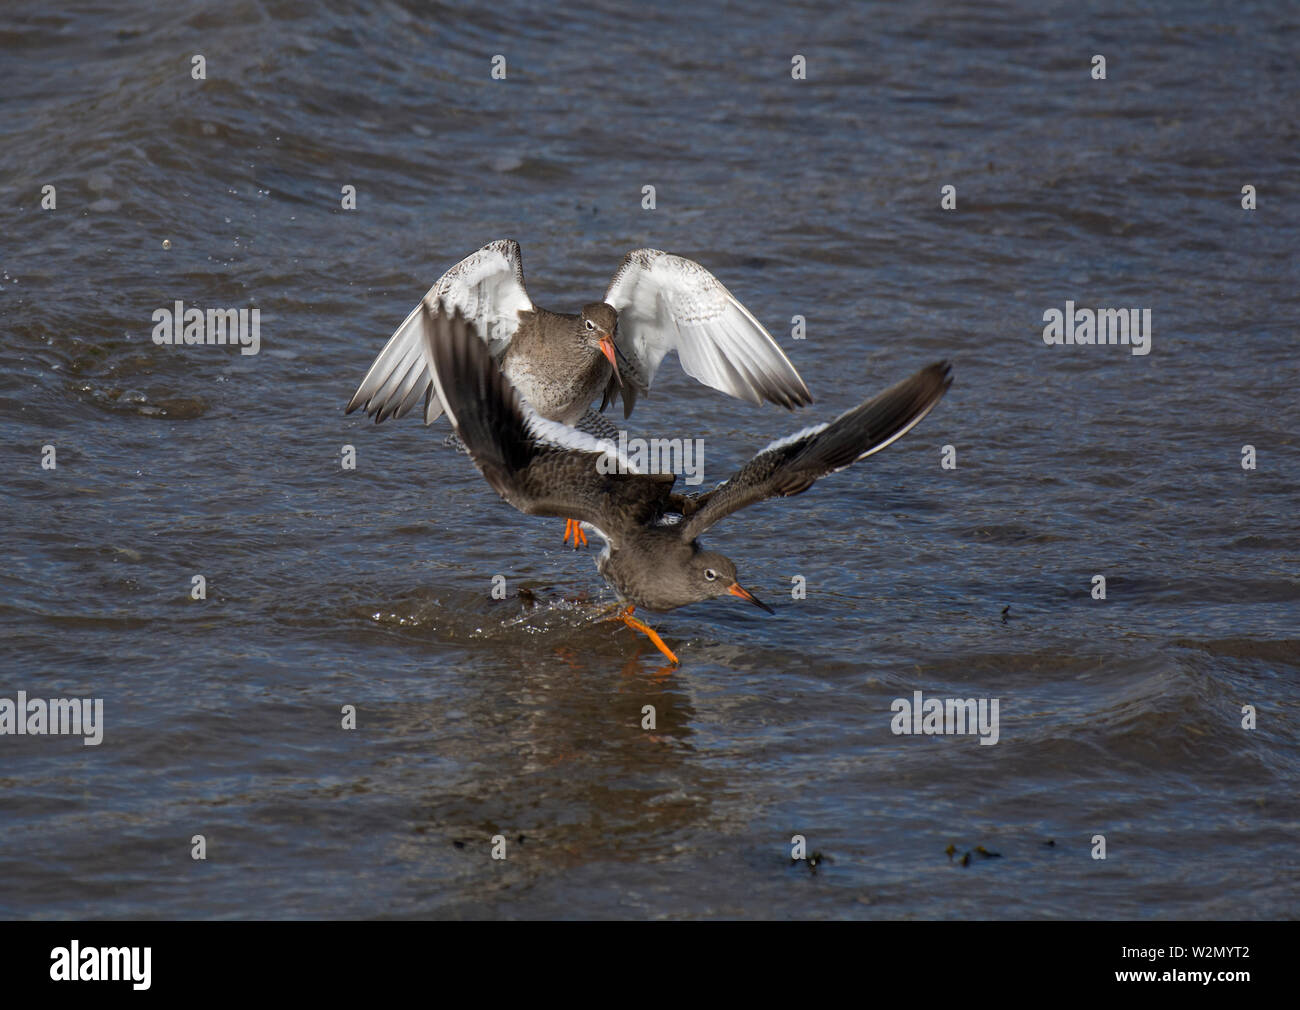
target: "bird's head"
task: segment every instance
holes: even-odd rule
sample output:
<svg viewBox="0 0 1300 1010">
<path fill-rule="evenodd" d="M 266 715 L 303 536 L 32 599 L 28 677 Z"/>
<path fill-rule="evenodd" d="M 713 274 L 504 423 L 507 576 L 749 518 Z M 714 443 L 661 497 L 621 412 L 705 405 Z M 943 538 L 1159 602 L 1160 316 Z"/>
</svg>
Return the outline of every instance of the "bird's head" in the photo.
<svg viewBox="0 0 1300 1010">
<path fill-rule="evenodd" d="M 615 377 L 621 383 L 617 361 L 617 354 L 614 341 L 617 331 L 618 316 L 616 309 L 604 302 L 597 302 L 584 305 L 580 314 L 580 336 L 591 348 L 597 350 L 607 358 L 612 368 Z"/>
<path fill-rule="evenodd" d="M 747 601 L 769 613 L 775 613 L 770 607 L 760 601 L 738 583 L 735 564 L 724 555 L 711 551 L 701 550 L 695 553 L 688 564 L 688 576 L 693 590 L 703 599 L 732 595 Z"/>
</svg>

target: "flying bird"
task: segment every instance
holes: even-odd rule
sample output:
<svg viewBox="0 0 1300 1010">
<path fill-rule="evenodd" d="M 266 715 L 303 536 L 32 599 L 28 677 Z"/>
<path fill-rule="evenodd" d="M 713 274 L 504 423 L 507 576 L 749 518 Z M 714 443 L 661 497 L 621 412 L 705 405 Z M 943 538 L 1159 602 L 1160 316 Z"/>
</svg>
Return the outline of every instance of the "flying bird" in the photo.
<svg viewBox="0 0 1300 1010">
<path fill-rule="evenodd" d="M 806 385 L 768 331 L 708 270 L 692 260 L 649 248 L 626 253 L 602 300 L 586 304 L 575 314 L 555 313 L 533 304 L 526 291 L 519 243 L 507 239 L 492 241 L 448 270 L 409 314 L 377 356 L 347 406 L 346 414 L 362 408 L 377 421 L 400 418 L 422 403 L 425 423 L 430 425 L 444 410 L 423 355 L 427 314 L 441 303 L 448 312 L 460 310 L 513 386 L 542 418 L 586 429 L 604 437 L 616 437 L 617 427 L 590 407 L 597 395 L 602 395 L 601 410 L 622 397 L 625 417 L 630 416 L 639 396 L 646 395 L 665 356 L 675 350 L 685 373 L 729 395 L 759 404 L 765 400 L 792 409 L 812 403 Z M 579 523 L 570 518 L 564 537 L 577 547 L 587 542 Z"/>
<path fill-rule="evenodd" d="M 931 411 L 952 383 L 948 362 L 935 363 L 827 423 L 807 428 L 765 447 L 728 480 L 712 490 L 691 496 L 673 492 L 674 474 L 639 474 L 609 441 L 541 416 L 518 392 L 460 310 L 424 304 L 420 329 L 427 369 L 438 400 L 478 469 L 504 500 L 525 514 L 575 518 L 606 542 L 596 562 L 598 570 L 620 598 L 621 611 L 614 618 L 645 634 L 674 665 L 679 660 L 654 630 L 633 616 L 636 607 L 662 612 L 707 599 L 731 595 L 773 612 L 739 583 L 735 564 L 725 555 L 702 548 L 698 538 L 723 518 L 758 501 L 805 492 L 816 480 L 875 453 L 905 434 Z"/>
</svg>

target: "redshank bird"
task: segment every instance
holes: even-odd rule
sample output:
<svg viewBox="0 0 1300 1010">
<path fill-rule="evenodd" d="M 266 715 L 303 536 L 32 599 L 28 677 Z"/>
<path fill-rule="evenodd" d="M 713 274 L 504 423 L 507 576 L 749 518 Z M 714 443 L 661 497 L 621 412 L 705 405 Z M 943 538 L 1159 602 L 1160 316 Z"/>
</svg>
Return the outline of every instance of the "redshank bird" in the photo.
<svg viewBox="0 0 1300 1010">
<path fill-rule="evenodd" d="M 525 289 L 520 246 L 515 240 L 492 241 L 448 270 L 400 325 L 376 358 L 346 408 L 348 414 L 361 407 L 378 422 L 403 416 L 423 400 L 425 424 L 431 424 L 445 408 L 434 390 L 423 351 L 425 310 L 443 304 L 448 311 L 461 310 L 511 383 L 542 418 L 582 428 L 604 437 L 616 437 L 616 426 L 590 408 L 595 396 L 603 394 L 601 410 L 622 395 L 625 418 L 630 415 L 639 395 L 646 394 L 665 355 L 675 350 L 686 373 L 725 393 L 757 404 L 766 400 L 791 409 L 812 403 L 808 388 L 767 330 L 708 270 L 693 261 L 650 248 L 626 253 L 601 302 L 588 303 L 576 314 L 554 313 L 533 304 Z M 579 523 L 570 518 L 565 535 L 577 547 L 587 542 Z"/>
<path fill-rule="evenodd" d="M 463 315 L 423 305 L 421 331 L 431 381 L 452 425 L 487 482 L 510 504 L 525 514 L 577 518 L 606 542 L 596 568 L 619 597 L 621 610 L 614 618 L 645 634 L 674 665 L 679 660 L 654 630 L 632 616 L 637 606 L 660 612 L 716 597 L 732 595 L 772 612 L 738 582 L 735 564 L 723 554 L 703 549 L 697 538 L 732 512 L 768 498 L 800 494 L 820 478 L 880 451 L 906 433 L 931 411 L 952 383 L 948 362 L 935 363 L 833 420 L 771 443 L 716 489 L 695 495 L 674 494 L 675 475 L 638 474 L 612 443 L 539 416 L 518 393 Z"/>
</svg>

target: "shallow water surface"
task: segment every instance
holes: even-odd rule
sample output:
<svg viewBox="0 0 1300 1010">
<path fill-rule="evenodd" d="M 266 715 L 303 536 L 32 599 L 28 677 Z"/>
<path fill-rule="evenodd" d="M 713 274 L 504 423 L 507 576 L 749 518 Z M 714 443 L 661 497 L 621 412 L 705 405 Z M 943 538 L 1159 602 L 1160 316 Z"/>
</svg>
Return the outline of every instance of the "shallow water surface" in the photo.
<svg viewBox="0 0 1300 1010">
<path fill-rule="evenodd" d="M 1284 5 L 1146 5 L 1084 15 L 1079 4 L 631 6 L 600 2 L 582 12 L 491 6 L 182 0 L 162 16 L 145 6 L 12 4 L 0 32 L 1 93 L 0 416 L 7 453 L 0 614 L 6 648 L 0 694 L 104 699 L 105 740 L 0 736 L 0 914 L 9 917 L 494 917 L 1271 918 L 1296 916 L 1300 689 L 1297 192 L 1297 24 Z M 372 424 L 342 409 L 385 339 L 441 272 L 487 240 L 519 238 L 532 297 L 560 311 L 599 297 L 624 251 L 653 245 L 703 262 L 774 332 L 817 399 L 798 415 L 723 398 L 683 375 L 672 358 L 627 425 L 631 434 L 703 437 L 708 486 L 769 440 L 831 417 L 936 359 L 952 359 L 957 382 L 934 413 L 896 445 L 796 498 L 760 503 L 706 536 L 777 616 L 726 600 L 648 617 L 683 661 L 670 671 L 645 638 L 597 619 L 611 599 L 586 553 L 561 545 L 562 523 L 516 514 L 445 441 L 446 421 Z M 179 299 L 192 306 L 260 309 L 260 351 L 153 344 L 151 313 Z M 1152 350 L 1043 344 L 1044 311 L 1076 305 L 1151 309 Z M 919 691 L 936 698 L 999 699 L 1000 737 L 894 735 L 890 705 Z M 791 865 L 793 834 L 826 860 Z M 1094 52 L 1108 56 L 1107 80 L 1089 77 Z M 791 55 L 807 56 L 807 80 L 791 80 Z M 507 80 L 490 79 L 493 55 L 507 56 Z M 940 210 L 940 186 L 952 184 L 958 209 Z M 193 835 L 206 836 L 207 861 L 190 859 Z"/>
</svg>

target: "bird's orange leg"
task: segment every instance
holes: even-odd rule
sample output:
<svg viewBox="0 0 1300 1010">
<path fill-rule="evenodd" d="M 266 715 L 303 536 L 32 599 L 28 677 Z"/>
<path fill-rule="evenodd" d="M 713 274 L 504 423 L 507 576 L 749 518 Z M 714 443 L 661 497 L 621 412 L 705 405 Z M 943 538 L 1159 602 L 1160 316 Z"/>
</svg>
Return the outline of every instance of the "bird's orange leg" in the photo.
<svg viewBox="0 0 1300 1010">
<path fill-rule="evenodd" d="M 588 541 L 586 535 L 582 530 L 580 521 L 572 519 L 566 520 L 566 530 L 564 536 L 564 542 L 568 542 L 571 535 L 573 538 L 573 546 L 575 550 L 587 545 Z"/>
<path fill-rule="evenodd" d="M 634 606 L 630 605 L 620 612 L 607 620 L 620 620 L 629 627 L 646 635 L 665 657 L 674 665 L 680 665 L 678 658 L 665 644 L 657 632 L 641 621 L 631 616 L 634 611 Z"/>
</svg>

